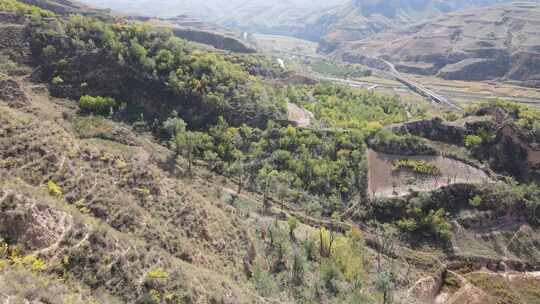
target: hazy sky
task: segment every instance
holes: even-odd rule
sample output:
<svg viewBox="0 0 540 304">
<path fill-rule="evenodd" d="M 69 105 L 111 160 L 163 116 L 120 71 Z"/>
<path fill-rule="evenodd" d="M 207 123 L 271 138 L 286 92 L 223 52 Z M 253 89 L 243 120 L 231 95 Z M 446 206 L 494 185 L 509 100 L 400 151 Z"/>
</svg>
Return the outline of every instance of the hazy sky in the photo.
<svg viewBox="0 0 540 304">
<path fill-rule="evenodd" d="M 175 16 L 181 14 L 187 14 L 196 16 L 213 17 L 221 18 L 230 15 L 242 14 L 250 10 L 254 11 L 268 9 L 283 9 L 285 14 L 288 9 L 292 10 L 301 9 L 309 10 L 338 5 L 349 0 L 81 0 L 83 2 L 104 8 L 111 8 L 118 11 L 134 13 L 143 15 L 166 16 Z"/>
</svg>

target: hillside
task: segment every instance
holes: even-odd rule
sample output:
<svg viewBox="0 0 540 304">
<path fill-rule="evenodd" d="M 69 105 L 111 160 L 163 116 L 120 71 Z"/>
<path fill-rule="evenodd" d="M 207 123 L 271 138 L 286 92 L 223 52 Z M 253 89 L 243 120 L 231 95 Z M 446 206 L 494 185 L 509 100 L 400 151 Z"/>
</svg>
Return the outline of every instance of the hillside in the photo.
<svg viewBox="0 0 540 304">
<path fill-rule="evenodd" d="M 498 0 L 492 0 L 484 1 L 480 0 L 466 1 L 434 1 L 378 0 L 374 1 L 358 0 L 353 0 L 335 9 L 334 11 L 326 12 L 315 22 L 320 23 L 327 23 L 327 20 L 333 20 L 326 26 L 326 32 L 322 37 L 321 50 L 328 52 L 336 49 L 338 45 L 348 41 L 354 41 L 364 39 L 378 33 L 399 28 L 433 18 L 449 12 L 477 7 L 497 4 L 512 1 Z"/>
<path fill-rule="evenodd" d="M 142 303 L 155 304 L 184 303 L 404 303 L 498 303 L 527 304 L 539 302 L 540 241 L 539 234 L 540 187 L 534 181 L 538 178 L 539 111 L 511 103 L 479 103 L 461 113 L 440 111 L 425 104 L 367 90 L 311 81 L 294 84 L 263 56 L 220 52 L 187 42 L 164 28 L 136 22 L 125 24 L 87 16 L 57 14 L 13 0 L 0 0 L 0 285 L 0 303 Z M 382 174 L 395 178 L 397 192 L 371 188 L 378 178 L 371 159 L 374 154 L 386 156 Z M 452 169 L 461 170 L 452 181 L 407 187 L 421 180 L 451 179 Z"/>
<path fill-rule="evenodd" d="M 393 62 L 399 71 L 428 75 L 436 75 L 445 79 L 474 80 L 499 79 L 517 81 L 530 86 L 536 86 L 540 77 L 537 66 L 540 56 L 540 38 L 534 29 L 538 26 L 537 21 L 540 17 L 540 6 L 532 4 L 513 4 L 470 10 L 466 10 L 448 14 L 431 21 L 378 35 L 371 38 L 349 43 L 337 52 L 352 61 L 356 56 L 381 56 Z"/>
</svg>

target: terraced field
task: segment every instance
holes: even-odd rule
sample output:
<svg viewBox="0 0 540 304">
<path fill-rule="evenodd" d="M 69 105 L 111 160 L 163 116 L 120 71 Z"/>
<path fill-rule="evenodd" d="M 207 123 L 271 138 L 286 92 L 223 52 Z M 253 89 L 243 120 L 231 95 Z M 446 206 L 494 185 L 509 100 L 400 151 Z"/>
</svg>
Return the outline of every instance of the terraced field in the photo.
<svg viewBox="0 0 540 304">
<path fill-rule="evenodd" d="M 461 183 L 488 183 L 490 179 L 487 174 L 480 170 L 464 163 L 456 160 L 441 156 L 417 156 L 405 157 L 397 155 L 392 155 L 368 149 L 369 180 L 368 193 L 373 198 L 400 196 L 408 194 L 411 190 L 416 191 L 430 191 L 447 185 Z M 404 160 L 404 159 L 424 161 L 434 165 L 440 170 L 440 175 L 433 176 L 418 174 L 408 170 L 393 170 L 393 162 L 399 160 Z"/>
</svg>

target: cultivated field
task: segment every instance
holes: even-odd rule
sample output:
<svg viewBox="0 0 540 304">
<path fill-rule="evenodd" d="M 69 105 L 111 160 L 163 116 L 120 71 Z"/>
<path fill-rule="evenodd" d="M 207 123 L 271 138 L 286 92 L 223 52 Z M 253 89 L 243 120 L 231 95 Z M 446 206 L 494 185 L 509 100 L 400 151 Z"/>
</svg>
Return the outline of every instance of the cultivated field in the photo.
<svg viewBox="0 0 540 304">
<path fill-rule="evenodd" d="M 382 153 L 370 149 L 368 150 L 369 182 L 368 189 L 369 195 L 373 198 L 400 196 L 406 195 L 413 191 L 430 191 L 447 185 L 459 183 L 480 183 L 489 182 L 490 180 L 486 173 L 462 162 L 441 156 L 415 156 L 407 157 Z M 393 165 L 394 161 L 406 159 L 424 161 L 434 165 L 440 170 L 440 175 L 432 176 L 415 173 L 407 169 L 397 170 L 393 170 Z"/>
</svg>

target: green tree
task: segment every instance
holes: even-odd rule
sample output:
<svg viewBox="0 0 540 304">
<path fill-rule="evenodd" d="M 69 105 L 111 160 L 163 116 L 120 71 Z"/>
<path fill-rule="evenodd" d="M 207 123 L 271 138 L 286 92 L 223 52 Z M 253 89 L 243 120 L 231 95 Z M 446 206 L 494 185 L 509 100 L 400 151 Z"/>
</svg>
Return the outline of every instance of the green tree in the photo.
<svg viewBox="0 0 540 304">
<path fill-rule="evenodd" d="M 230 174 L 236 177 L 237 189 L 237 194 L 241 194 L 246 182 L 249 177 L 249 170 L 246 168 L 245 159 L 244 155 L 240 152 L 237 155 L 236 160 L 229 166 L 228 170 L 229 174 Z"/>
<path fill-rule="evenodd" d="M 298 221 L 295 217 L 291 216 L 288 219 L 289 235 L 292 241 L 293 240 L 295 239 L 294 234 L 295 229 L 298 227 Z"/>
<path fill-rule="evenodd" d="M 292 281 L 293 285 L 298 286 L 300 286 L 304 284 L 304 278 L 306 270 L 306 261 L 304 257 L 302 255 L 298 254 L 294 254 L 293 258 L 292 273 Z"/>
<path fill-rule="evenodd" d="M 104 115 L 108 115 L 112 113 L 114 108 L 118 104 L 113 98 L 107 97 L 83 95 L 79 101 L 79 105 L 80 109 L 84 112 L 97 114 Z"/>
<path fill-rule="evenodd" d="M 189 131 L 186 128 L 186 123 L 181 119 L 177 117 L 176 118 L 173 112 L 173 117 L 169 118 L 164 124 L 164 128 L 172 135 L 171 146 L 173 149 L 175 159 L 180 156 L 184 157 L 188 163 L 188 172 L 192 177 L 192 168 L 196 158 L 200 156 L 205 149 L 210 145 L 211 141 L 210 137 L 206 133 Z"/>
<path fill-rule="evenodd" d="M 427 226 L 430 227 L 431 231 L 445 243 L 449 241 L 452 235 L 452 225 L 448 222 L 447 217 L 448 215 L 444 209 L 439 209 L 435 211 L 431 210 L 424 220 L 424 221 Z"/>
<path fill-rule="evenodd" d="M 481 137 L 477 135 L 469 135 L 465 137 L 465 146 L 470 149 L 472 149 L 477 148 L 481 146 L 483 142 L 482 137 Z"/>
<path fill-rule="evenodd" d="M 263 179 L 264 183 L 263 184 L 263 207 L 265 212 L 268 212 L 272 206 L 272 204 L 270 196 L 270 192 L 275 181 L 275 178 L 279 175 L 278 171 L 272 169 L 268 167 L 263 167 L 259 172 L 259 176 Z"/>
</svg>

